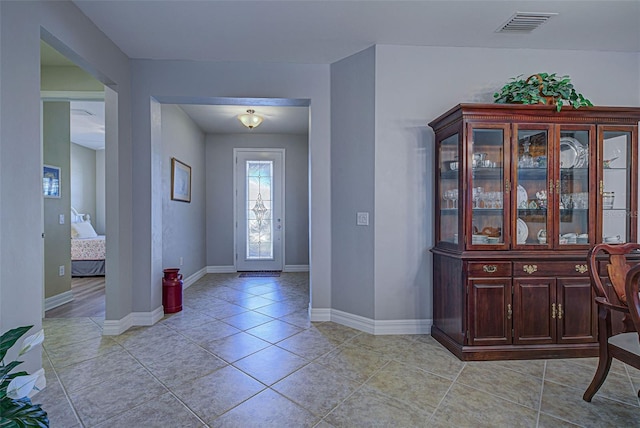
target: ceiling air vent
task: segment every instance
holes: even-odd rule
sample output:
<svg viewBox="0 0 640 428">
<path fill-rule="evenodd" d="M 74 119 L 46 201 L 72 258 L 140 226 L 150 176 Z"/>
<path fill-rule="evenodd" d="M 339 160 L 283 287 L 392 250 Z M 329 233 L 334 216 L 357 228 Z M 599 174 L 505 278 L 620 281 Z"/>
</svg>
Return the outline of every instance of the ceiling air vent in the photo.
<svg viewBox="0 0 640 428">
<path fill-rule="evenodd" d="M 496 30 L 497 33 L 527 33 L 534 30 L 546 22 L 552 17 L 557 15 L 557 13 L 547 13 L 525 12 L 516 12 L 508 21 Z"/>
</svg>

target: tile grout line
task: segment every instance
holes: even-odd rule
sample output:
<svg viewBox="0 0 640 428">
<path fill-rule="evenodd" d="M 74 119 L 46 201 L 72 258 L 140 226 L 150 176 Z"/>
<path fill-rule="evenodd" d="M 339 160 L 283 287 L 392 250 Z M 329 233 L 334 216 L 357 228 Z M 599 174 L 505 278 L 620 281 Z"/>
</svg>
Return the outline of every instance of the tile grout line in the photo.
<svg viewBox="0 0 640 428">
<path fill-rule="evenodd" d="M 544 391 L 544 387 L 546 375 L 547 365 L 547 360 L 545 360 L 544 365 L 543 371 L 542 380 L 540 391 L 540 395 L 539 399 L 537 415 L 536 423 L 536 427 L 539 427 L 540 420 L 540 416 Z"/>
<path fill-rule="evenodd" d="M 203 420 L 185 403 L 172 391 L 170 387 L 163 382 L 149 369 L 136 357 L 126 348 L 121 344 L 119 345 L 126 351 L 153 379 L 165 388 L 167 392 L 192 414 L 199 421 L 206 427 L 210 426 Z M 159 397 L 154 397 L 149 400 L 139 404 L 139 405 L 128 409 L 120 414 L 99 423 L 103 423 L 114 418 L 122 415 L 144 404 L 146 404 Z M 212 373 L 220 369 L 216 369 L 210 373 Z"/>
<path fill-rule="evenodd" d="M 43 350 L 54 374 L 58 383 L 60 386 L 64 395 L 76 418 L 81 427 L 86 427 L 79 415 L 73 401 L 69 395 L 66 388 L 62 382 L 52 361 L 45 347 L 43 345 Z"/>
<path fill-rule="evenodd" d="M 384 364 L 363 382 L 342 400 L 332 408 L 328 411 L 329 412 L 320 419 L 323 421 L 332 413 L 337 409 L 343 404 L 357 392 L 363 389 L 363 388 L 370 379 L 378 373 L 390 363 L 391 359 Z"/>
<path fill-rule="evenodd" d="M 428 420 L 427 422 L 432 422 L 437 412 L 441 406 L 447 396 L 453 387 L 455 383 L 461 374 L 463 370 L 467 367 L 468 363 L 464 360 L 463 365 L 457 374 L 451 382 L 451 383 L 447 389 L 447 390 L 438 403 L 435 408 L 432 414 Z"/>
</svg>

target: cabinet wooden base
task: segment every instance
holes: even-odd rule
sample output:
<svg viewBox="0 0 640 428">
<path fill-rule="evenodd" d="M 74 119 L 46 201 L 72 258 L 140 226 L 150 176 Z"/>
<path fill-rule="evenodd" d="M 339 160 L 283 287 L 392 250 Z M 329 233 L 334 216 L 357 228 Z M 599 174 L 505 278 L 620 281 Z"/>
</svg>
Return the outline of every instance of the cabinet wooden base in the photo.
<svg viewBox="0 0 640 428">
<path fill-rule="evenodd" d="M 570 344 L 538 345 L 518 345 L 496 346 L 467 346 L 457 343 L 435 326 L 432 325 L 431 336 L 444 346 L 459 359 L 463 361 L 489 361 L 502 360 L 535 359 L 574 358 L 598 357 L 598 343 Z"/>
</svg>

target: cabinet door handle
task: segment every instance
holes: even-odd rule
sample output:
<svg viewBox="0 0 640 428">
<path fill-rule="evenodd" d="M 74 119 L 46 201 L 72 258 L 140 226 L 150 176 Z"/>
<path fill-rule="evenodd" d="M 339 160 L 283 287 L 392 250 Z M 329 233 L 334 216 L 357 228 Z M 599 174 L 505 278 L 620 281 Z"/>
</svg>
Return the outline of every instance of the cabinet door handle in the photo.
<svg viewBox="0 0 640 428">
<path fill-rule="evenodd" d="M 512 317 L 512 308 L 511 304 L 508 304 L 507 307 L 507 318 L 509 321 Z"/>
<path fill-rule="evenodd" d="M 558 304 L 558 319 L 562 319 L 563 315 L 563 313 L 562 304 Z"/>
<path fill-rule="evenodd" d="M 537 271 L 537 265 L 533 264 L 535 265 L 524 265 L 523 267 L 523 271 L 529 274 L 532 274 Z"/>
<path fill-rule="evenodd" d="M 495 273 L 497 270 L 497 266 L 495 265 L 483 265 L 483 271 L 487 273 Z"/>
<path fill-rule="evenodd" d="M 586 264 L 578 264 L 576 265 L 575 266 L 575 270 L 580 273 L 583 274 L 587 272 L 588 270 L 588 268 Z"/>
<path fill-rule="evenodd" d="M 551 315 L 552 319 L 555 319 L 556 317 L 556 304 L 554 303 L 552 303 L 551 308 Z"/>
</svg>

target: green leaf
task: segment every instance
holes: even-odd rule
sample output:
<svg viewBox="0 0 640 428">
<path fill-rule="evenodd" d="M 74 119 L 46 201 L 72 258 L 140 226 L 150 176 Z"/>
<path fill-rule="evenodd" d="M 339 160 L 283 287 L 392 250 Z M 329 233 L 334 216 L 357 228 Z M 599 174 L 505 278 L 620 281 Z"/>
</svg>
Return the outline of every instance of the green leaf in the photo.
<svg viewBox="0 0 640 428">
<path fill-rule="evenodd" d="M 13 400 L 5 398 L 0 401 L 0 428 L 5 428 L 40 427 L 45 428 L 49 427 L 49 421 L 47 413 L 43 410 L 39 404 L 33 404 L 29 398 L 25 398 L 20 400 Z"/>
<path fill-rule="evenodd" d="M 4 378 L 7 375 L 16 367 L 23 362 L 21 361 L 13 361 L 8 364 L 2 367 L 0 367 L 0 378 Z"/>
<path fill-rule="evenodd" d="M 17 340 L 33 327 L 33 325 L 27 326 L 20 327 L 10 330 L 6 332 L 0 336 L 0 361 L 4 360 L 4 358 L 7 352 L 17 341 Z"/>
</svg>

